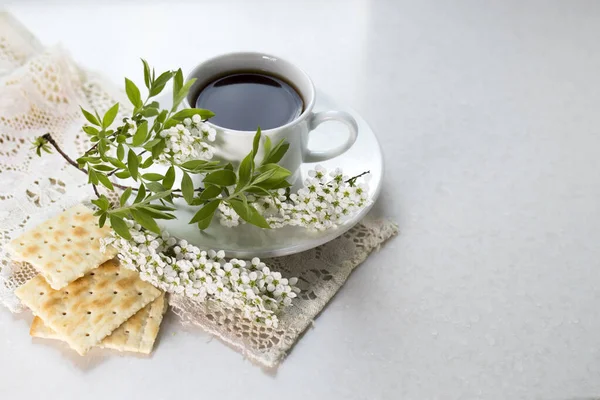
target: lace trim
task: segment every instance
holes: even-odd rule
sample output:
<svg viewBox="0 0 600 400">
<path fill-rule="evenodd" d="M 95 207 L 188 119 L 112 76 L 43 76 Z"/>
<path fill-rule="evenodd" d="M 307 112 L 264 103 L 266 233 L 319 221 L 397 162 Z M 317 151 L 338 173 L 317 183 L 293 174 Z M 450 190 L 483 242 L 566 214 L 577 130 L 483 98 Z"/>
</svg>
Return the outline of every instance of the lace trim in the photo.
<svg viewBox="0 0 600 400">
<path fill-rule="evenodd" d="M 280 316 L 278 328 L 270 328 L 263 325 L 253 323 L 241 317 L 240 313 L 224 307 L 218 303 L 200 303 L 183 296 L 171 296 L 170 303 L 175 313 L 180 317 L 184 324 L 198 326 L 236 349 L 255 363 L 268 368 L 273 368 L 284 358 L 293 345 L 344 283 L 354 268 L 364 261 L 371 252 L 378 249 L 385 241 L 398 233 L 397 226 L 388 220 L 365 220 L 337 239 L 317 248 L 298 254 L 263 261 L 286 276 L 297 276 L 299 280 L 298 285 L 302 291 L 291 307 Z"/>
</svg>

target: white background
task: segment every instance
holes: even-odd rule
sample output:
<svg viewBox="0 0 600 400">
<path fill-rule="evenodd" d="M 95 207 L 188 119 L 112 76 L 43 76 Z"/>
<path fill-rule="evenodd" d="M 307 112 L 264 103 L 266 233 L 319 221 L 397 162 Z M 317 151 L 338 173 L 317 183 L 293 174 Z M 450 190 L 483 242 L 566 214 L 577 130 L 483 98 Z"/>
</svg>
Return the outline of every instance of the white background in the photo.
<svg viewBox="0 0 600 400">
<path fill-rule="evenodd" d="M 79 359 L 63 347 L 32 343 L 25 319 L 0 309 L 0 399 L 39 398 L 300 399 L 561 399 L 600 396 L 600 28 L 600 2 L 566 2 L 328 1 L 168 1 L 50 2 L 21 0 L 7 3 L 9 9 L 46 44 L 61 42 L 79 62 L 121 83 L 123 76 L 139 77 L 141 56 L 160 68 L 190 68 L 207 57 L 234 50 L 260 50 L 286 57 L 308 71 L 319 88 L 359 111 L 381 138 L 387 171 L 383 192 L 374 212 L 397 220 L 402 232 L 356 271 L 275 374 L 267 374 L 204 333 L 168 324 L 151 359 L 112 355 L 101 359 Z"/>
</svg>

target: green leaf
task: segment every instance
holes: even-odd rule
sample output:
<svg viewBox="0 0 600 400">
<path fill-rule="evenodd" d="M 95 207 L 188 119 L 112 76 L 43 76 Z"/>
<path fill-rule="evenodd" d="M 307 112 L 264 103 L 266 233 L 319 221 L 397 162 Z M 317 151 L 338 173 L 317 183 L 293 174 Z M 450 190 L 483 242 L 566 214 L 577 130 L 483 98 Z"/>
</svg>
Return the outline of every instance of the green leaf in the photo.
<svg viewBox="0 0 600 400">
<path fill-rule="evenodd" d="M 162 185 L 167 189 L 171 189 L 174 183 L 176 174 L 175 173 L 175 169 L 172 165 L 168 170 L 162 182 Z"/>
<path fill-rule="evenodd" d="M 82 127 L 82 130 L 86 133 L 91 136 L 95 136 L 99 133 L 98 129 L 95 128 L 91 126 L 87 126 L 87 125 Z"/>
<path fill-rule="evenodd" d="M 263 147 L 265 158 L 268 156 L 271 150 L 271 146 L 272 144 L 271 140 L 269 136 L 265 136 L 265 141 Z M 263 160 L 263 165 L 264 163 L 264 158 Z"/>
<path fill-rule="evenodd" d="M 136 153 L 132 150 L 130 148 L 128 155 L 128 169 L 131 175 L 131 177 L 135 180 L 137 180 L 138 174 L 138 157 Z"/>
<path fill-rule="evenodd" d="M 193 78 L 189 80 L 188 80 L 177 93 L 173 100 L 173 105 L 171 111 L 175 111 L 181 102 L 186 96 L 188 93 L 191 87 L 195 82 L 197 78 Z"/>
<path fill-rule="evenodd" d="M 99 181 L 98 180 L 97 173 L 93 170 L 89 170 L 88 173 L 88 177 L 89 181 L 88 182 L 94 185 L 97 185 Z"/>
<path fill-rule="evenodd" d="M 192 108 L 188 108 L 179 111 L 170 118 L 174 119 L 178 121 L 182 121 L 186 118 L 191 117 L 195 115 L 199 115 L 204 120 L 216 115 L 211 111 L 203 109 Z"/>
<path fill-rule="evenodd" d="M 127 168 L 126 164 L 116 158 L 111 157 L 107 157 L 108 161 L 114 166 L 119 169 L 125 169 Z"/>
<path fill-rule="evenodd" d="M 162 139 L 154 146 L 153 146 L 151 150 L 152 156 L 155 159 L 157 159 L 166 147 L 166 144 L 164 139 Z"/>
<path fill-rule="evenodd" d="M 140 112 L 142 116 L 148 118 L 159 115 L 159 110 L 155 108 L 151 107 L 146 107 Z"/>
<path fill-rule="evenodd" d="M 262 215 L 251 205 L 241 200 L 236 199 L 232 199 L 229 203 L 239 216 L 244 220 L 249 223 L 264 229 L 270 229 L 271 227 Z"/>
<path fill-rule="evenodd" d="M 253 140 L 253 146 L 252 153 L 253 157 L 255 157 L 257 153 L 259 147 L 261 134 L 261 130 L 259 126 Z"/>
<path fill-rule="evenodd" d="M 175 126 L 181 122 L 177 120 L 176 120 L 171 117 L 164 123 L 163 129 L 168 129 Z"/>
<path fill-rule="evenodd" d="M 289 143 L 285 143 L 284 144 L 283 139 L 270 153 L 265 159 L 263 162 L 266 164 L 269 163 L 278 163 L 283 157 L 289 148 Z"/>
<path fill-rule="evenodd" d="M 131 177 L 131 175 L 129 171 L 125 170 L 123 171 L 122 171 L 115 173 L 115 176 L 121 179 L 126 179 Z"/>
<path fill-rule="evenodd" d="M 150 155 L 145 161 L 140 164 L 140 168 L 143 169 L 149 168 L 153 163 L 153 157 Z"/>
<path fill-rule="evenodd" d="M 132 141 L 132 146 L 136 147 L 141 145 L 145 140 L 148 134 L 148 126 L 147 121 L 143 121 L 138 127 Z"/>
<path fill-rule="evenodd" d="M 203 190 L 198 198 L 201 200 L 208 200 L 217 197 L 222 191 L 221 187 L 210 185 Z"/>
<path fill-rule="evenodd" d="M 98 126 L 102 126 L 101 125 L 99 121 L 98 118 L 91 113 L 80 107 L 81 110 L 83 114 L 87 121 L 94 125 Z"/>
<path fill-rule="evenodd" d="M 140 60 L 143 62 L 144 70 L 144 79 L 145 85 L 149 90 L 151 83 L 150 68 L 146 60 L 142 59 Z"/>
<path fill-rule="evenodd" d="M 160 142 L 163 139 L 157 138 L 156 138 L 144 143 L 144 149 L 149 150 L 151 150 L 153 146 Z"/>
<path fill-rule="evenodd" d="M 99 218 L 99 222 L 98 223 L 100 228 L 102 228 L 104 226 L 107 216 L 107 214 L 106 213 L 102 213 Z"/>
<path fill-rule="evenodd" d="M 167 190 L 160 193 L 156 193 L 146 199 L 146 202 L 150 202 L 156 200 L 157 200 L 170 197 L 172 191 L 171 190 Z"/>
<path fill-rule="evenodd" d="M 151 181 L 158 181 L 164 179 L 164 176 L 160 174 L 156 173 L 145 173 L 147 174 L 143 174 L 142 177 L 144 180 Z"/>
<path fill-rule="evenodd" d="M 175 74 L 173 82 L 173 102 L 175 102 L 175 98 L 176 99 L 179 92 L 183 86 L 183 74 L 181 69 L 178 69 L 176 73 Z"/>
<path fill-rule="evenodd" d="M 128 240 L 130 240 L 131 239 L 131 235 L 127 226 L 123 219 L 118 217 L 114 215 L 110 215 L 110 221 L 112 229 L 119 235 L 124 238 Z"/>
<path fill-rule="evenodd" d="M 268 188 L 273 185 L 278 183 L 290 176 L 291 172 L 277 164 L 267 164 L 260 167 L 261 174 L 257 177 L 256 177 L 252 183 L 254 185 L 258 185 L 264 188 Z"/>
<path fill-rule="evenodd" d="M 121 161 L 124 159 L 125 151 L 123 144 L 119 144 L 117 147 L 117 158 Z"/>
<path fill-rule="evenodd" d="M 222 169 L 224 170 L 219 170 L 206 175 L 203 181 L 206 184 L 212 184 L 220 186 L 227 186 L 234 185 L 236 181 L 236 175 L 233 171 L 226 169 Z"/>
<path fill-rule="evenodd" d="M 109 208 L 110 204 L 109 200 L 108 199 L 105 195 L 101 195 L 100 197 L 94 200 L 91 200 L 91 202 L 97 206 L 102 210 L 106 211 Z"/>
<path fill-rule="evenodd" d="M 236 192 L 240 190 L 248 184 L 253 174 L 254 166 L 254 159 L 253 161 L 254 155 L 251 151 L 242 161 L 238 169 L 238 181 L 237 185 L 235 189 Z"/>
<path fill-rule="evenodd" d="M 128 187 L 122 194 L 120 197 L 120 206 L 122 207 L 124 206 L 131 195 L 132 193 L 132 188 L 130 187 Z"/>
<path fill-rule="evenodd" d="M 212 220 L 214 214 L 202 220 L 198 221 L 197 225 L 200 230 L 204 230 L 208 228 L 209 227 Z"/>
<path fill-rule="evenodd" d="M 175 211 L 176 209 L 172 207 L 165 206 L 160 204 L 153 204 L 150 206 L 154 209 L 161 211 Z"/>
<path fill-rule="evenodd" d="M 140 92 L 137 86 L 132 81 L 127 78 L 125 78 L 126 93 L 131 103 L 137 108 L 141 107 L 143 104 L 141 97 Z"/>
<path fill-rule="evenodd" d="M 142 184 L 141 184 L 138 190 L 138 193 L 135 199 L 134 198 L 134 203 L 138 203 L 145 199 L 146 193 L 146 189 L 144 185 Z"/>
<path fill-rule="evenodd" d="M 151 216 L 156 219 L 165 219 L 169 220 L 177 218 L 172 214 L 163 212 L 155 209 L 153 209 L 151 204 L 150 206 L 140 206 L 139 208 L 147 213 Z"/>
<path fill-rule="evenodd" d="M 115 118 L 116 118 L 119 108 L 119 103 L 117 103 L 111 107 L 105 114 L 102 120 L 102 124 L 103 128 L 107 128 L 108 127 L 113 123 Z"/>
<path fill-rule="evenodd" d="M 165 120 L 168 113 L 168 111 L 166 110 L 162 110 L 157 117 L 156 120 L 157 121 L 162 124 Z"/>
<path fill-rule="evenodd" d="M 152 97 L 158 95 L 164 88 L 167 82 L 173 77 L 174 73 L 171 71 L 167 71 L 163 73 L 152 83 L 152 85 L 150 91 L 150 96 Z"/>
<path fill-rule="evenodd" d="M 191 178 L 188 173 L 184 172 L 183 173 L 183 178 L 182 176 L 181 186 L 182 194 L 186 202 L 189 204 L 192 202 L 194 195 L 194 189 L 193 182 Z"/>
<path fill-rule="evenodd" d="M 106 175 L 101 173 L 98 173 L 97 176 L 100 183 L 108 189 L 110 190 L 114 190 L 113 184 L 112 183 Z"/>
<path fill-rule="evenodd" d="M 213 216 L 221 201 L 222 200 L 218 199 L 212 201 L 208 203 L 196 213 L 190 222 L 190 224 L 195 223 L 210 217 L 212 219 Z"/>
<path fill-rule="evenodd" d="M 152 192 L 156 193 L 163 192 L 166 190 L 163 186 L 163 185 L 157 182 L 150 182 L 146 183 L 147 188 Z"/>
<path fill-rule="evenodd" d="M 135 221 L 145 228 L 157 234 L 160 234 L 160 229 L 153 218 L 147 213 L 142 210 L 132 209 L 131 213 Z"/>
<path fill-rule="evenodd" d="M 210 165 L 213 165 L 213 163 L 203 160 L 191 160 L 181 164 L 181 168 L 185 168 L 184 169 L 196 171 L 197 170 L 201 170 Z"/>
<path fill-rule="evenodd" d="M 95 165 L 93 168 L 94 170 L 104 172 L 111 172 L 114 168 L 110 166 L 102 164 L 98 164 L 100 165 Z"/>
</svg>

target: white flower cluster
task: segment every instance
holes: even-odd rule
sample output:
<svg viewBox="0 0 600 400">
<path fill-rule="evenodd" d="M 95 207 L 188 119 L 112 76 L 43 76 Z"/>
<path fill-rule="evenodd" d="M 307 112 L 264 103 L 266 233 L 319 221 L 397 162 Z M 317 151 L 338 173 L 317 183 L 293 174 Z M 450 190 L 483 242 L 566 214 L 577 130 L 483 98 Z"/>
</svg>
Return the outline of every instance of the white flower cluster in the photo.
<svg viewBox="0 0 600 400">
<path fill-rule="evenodd" d="M 281 273 L 272 271 L 257 258 L 247 261 L 235 259 L 225 260 L 223 251 L 203 251 L 184 240 L 179 240 L 164 232 L 159 236 L 144 230 L 137 224 L 127 221 L 133 240 L 127 240 L 113 234 L 113 237 L 102 240 L 102 251 L 110 244 L 117 249 L 121 263 L 125 267 L 139 272 L 142 279 L 167 292 L 186 295 L 199 301 L 211 300 L 221 302 L 227 306 L 241 310 L 245 318 L 274 327 L 278 325 L 277 313 L 283 308 L 290 305 L 300 291 L 296 286 L 297 278 L 283 278 Z"/>
<path fill-rule="evenodd" d="M 208 144 L 208 142 L 214 142 L 216 135 L 216 131 L 201 120 L 200 115 L 195 115 L 191 118 L 185 118 L 183 123 L 161 131 L 160 136 L 166 139 L 166 148 L 159 157 L 158 161 L 164 163 L 170 163 L 172 159 L 175 163 L 180 164 L 190 160 L 202 159 L 203 160 L 208 160 L 212 159 L 214 152 L 214 147 Z"/>
<path fill-rule="evenodd" d="M 309 171 L 309 177 L 304 182 L 304 187 L 287 197 L 284 188 L 278 191 L 279 196 L 275 198 L 271 197 L 248 198 L 249 202 L 266 218 L 272 228 L 279 228 L 287 225 L 300 226 L 315 230 L 323 230 L 335 227 L 341 221 L 369 204 L 368 189 L 367 182 L 369 178 L 368 174 L 362 177 L 362 181 L 358 183 L 356 179 L 351 179 L 342 172 L 339 168 L 329 173 L 318 164 L 314 170 Z M 222 202 L 219 206 L 221 224 L 227 226 L 237 226 L 240 222 L 239 216 L 235 212 L 228 204 Z"/>
</svg>

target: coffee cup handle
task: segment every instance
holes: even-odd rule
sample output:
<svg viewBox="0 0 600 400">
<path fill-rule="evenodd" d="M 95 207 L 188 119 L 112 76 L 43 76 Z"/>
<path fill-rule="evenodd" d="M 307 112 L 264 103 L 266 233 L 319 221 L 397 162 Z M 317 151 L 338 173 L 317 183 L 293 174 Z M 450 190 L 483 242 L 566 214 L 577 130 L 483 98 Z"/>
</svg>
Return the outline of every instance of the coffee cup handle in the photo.
<svg viewBox="0 0 600 400">
<path fill-rule="evenodd" d="M 313 131 L 318 126 L 322 123 L 329 121 L 337 121 L 341 122 L 347 126 L 349 133 L 345 143 L 329 150 L 319 151 L 307 149 L 304 158 L 304 162 L 310 163 L 324 161 L 340 155 L 349 149 L 356 141 L 358 133 L 358 126 L 356 120 L 349 113 L 342 111 L 326 111 L 314 113 L 310 116 L 309 125 L 309 131 Z"/>
</svg>

